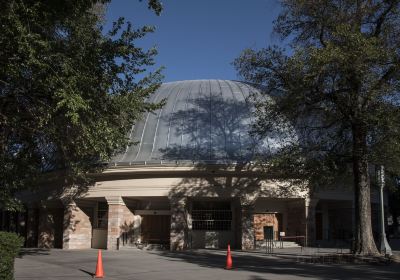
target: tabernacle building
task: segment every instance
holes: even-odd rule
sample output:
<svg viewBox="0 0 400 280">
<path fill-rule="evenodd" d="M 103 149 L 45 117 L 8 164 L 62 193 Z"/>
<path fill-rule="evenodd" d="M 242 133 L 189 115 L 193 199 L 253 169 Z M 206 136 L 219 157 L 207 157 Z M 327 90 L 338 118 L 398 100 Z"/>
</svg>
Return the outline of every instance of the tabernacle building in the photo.
<svg viewBox="0 0 400 280">
<path fill-rule="evenodd" d="M 157 244 L 173 250 L 182 250 L 190 248 L 225 248 L 229 242 L 232 247 L 247 250 L 263 247 L 266 237 L 276 240 L 282 237 L 286 240 L 310 244 L 317 242 L 351 239 L 353 223 L 353 199 L 352 190 L 340 185 L 334 189 L 324 189 L 311 193 L 306 186 L 297 187 L 262 171 L 253 164 L 257 155 L 272 153 L 281 142 L 272 136 L 261 139 L 249 133 L 253 122 L 254 105 L 250 97 L 259 93 L 256 88 L 246 83 L 224 80 L 195 80 L 164 83 L 150 98 L 152 103 L 165 100 L 165 106 L 152 113 L 148 113 L 131 128 L 130 139 L 138 144 L 127 147 L 124 153 L 116 157 L 103 173 L 94 175 L 97 182 L 77 198 L 72 199 L 65 195 L 54 196 L 51 185 L 46 191 L 47 197 L 40 202 L 27 201 L 25 213 L 13 214 L 1 211 L 0 227 L 4 230 L 18 231 L 26 237 L 26 247 L 53 247 L 69 249 L 98 248 L 114 249 L 135 246 L 141 247 L 150 244 Z M 378 200 L 373 192 L 372 202 L 377 204 Z"/>
</svg>

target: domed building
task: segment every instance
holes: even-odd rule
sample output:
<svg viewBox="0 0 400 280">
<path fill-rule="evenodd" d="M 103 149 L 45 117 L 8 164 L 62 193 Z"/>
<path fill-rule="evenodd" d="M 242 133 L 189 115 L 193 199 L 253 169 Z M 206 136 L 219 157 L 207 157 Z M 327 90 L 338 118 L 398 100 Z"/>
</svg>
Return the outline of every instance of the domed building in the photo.
<svg viewBox="0 0 400 280">
<path fill-rule="evenodd" d="M 253 122 L 254 105 L 250 97 L 258 95 L 258 90 L 249 84 L 235 81 L 219 80 L 194 80 L 165 83 L 150 97 L 150 102 L 166 102 L 160 110 L 146 114 L 133 126 L 129 137 L 136 145 L 128 146 L 124 153 L 116 156 L 104 172 L 94 175 L 97 182 L 77 199 L 53 199 L 41 204 L 27 204 L 27 213 L 14 219 L 17 227 L 24 221 L 23 230 L 27 238 L 27 246 L 56 247 L 68 249 L 101 248 L 113 249 L 150 244 L 157 244 L 173 250 L 183 250 L 189 248 L 225 248 L 229 242 L 232 247 L 246 250 L 264 247 L 265 239 L 297 241 L 303 245 L 325 240 L 350 239 L 353 223 L 352 190 L 341 186 L 333 190 L 322 190 L 311 195 L 306 188 L 297 188 L 278 178 L 260 171 L 253 163 L 257 155 L 267 155 L 283 142 L 270 136 L 261 140 L 249 133 Z M 9 227 L 11 222 L 3 212 L 2 227 Z"/>
</svg>

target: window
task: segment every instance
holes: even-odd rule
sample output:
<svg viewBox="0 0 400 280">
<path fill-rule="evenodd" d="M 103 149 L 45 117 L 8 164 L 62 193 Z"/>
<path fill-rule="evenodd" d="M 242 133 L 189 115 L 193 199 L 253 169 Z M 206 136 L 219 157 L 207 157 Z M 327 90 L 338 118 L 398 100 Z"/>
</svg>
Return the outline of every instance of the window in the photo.
<svg viewBox="0 0 400 280">
<path fill-rule="evenodd" d="M 105 202 L 98 202 L 97 213 L 97 228 L 106 229 L 108 228 L 108 204 Z"/>
<path fill-rule="evenodd" d="M 232 213 L 229 202 L 193 202 L 192 219 L 192 230 L 200 230 L 223 231 L 227 231 L 231 230 Z"/>
<path fill-rule="evenodd" d="M 86 214 L 89 219 L 90 224 L 94 227 L 95 227 L 94 220 L 94 215 L 95 211 L 94 213 L 95 208 L 91 207 L 80 207 L 81 210 Z"/>
</svg>

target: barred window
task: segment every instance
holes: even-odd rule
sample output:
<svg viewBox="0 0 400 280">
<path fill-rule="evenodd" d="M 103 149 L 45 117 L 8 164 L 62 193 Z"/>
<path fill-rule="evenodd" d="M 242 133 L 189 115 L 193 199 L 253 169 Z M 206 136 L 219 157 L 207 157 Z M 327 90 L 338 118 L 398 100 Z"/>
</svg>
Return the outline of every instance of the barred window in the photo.
<svg viewBox="0 0 400 280">
<path fill-rule="evenodd" d="M 202 230 L 223 231 L 227 231 L 231 230 L 232 214 L 229 202 L 212 202 L 209 201 L 205 202 L 194 202 L 193 206 L 192 215 L 192 230 Z"/>
<path fill-rule="evenodd" d="M 227 210 L 193 210 L 192 213 L 192 220 L 232 220 L 232 212 Z"/>
<path fill-rule="evenodd" d="M 193 230 L 201 230 L 220 231 L 227 231 L 231 230 L 231 221 L 229 220 L 223 221 L 219 221 L 207 220 L 209 221 L 201 220 L 193 220 L 192 225 Z"/>
<path fill-rule="evenodd" d="M 105 202 L 98 202 L 97 215 L 97 228 L 107 229 L 108 225 L 108 204 Z"/>
</svg>

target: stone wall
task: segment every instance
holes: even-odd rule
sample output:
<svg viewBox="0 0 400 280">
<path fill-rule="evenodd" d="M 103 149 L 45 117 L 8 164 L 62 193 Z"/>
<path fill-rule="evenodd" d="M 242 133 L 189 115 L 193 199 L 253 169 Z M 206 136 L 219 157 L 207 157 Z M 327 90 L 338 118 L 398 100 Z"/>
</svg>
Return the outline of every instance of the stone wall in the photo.
<svg viewBox="0 0 400 280">
<path fill-rule="evenodd" d="M 44 207 L 39 210 L 38 245 L 38 247 L 43 248 L 62 248 L 63 228 L 63 208 L 48 208 Z"/>
<path fill-rule="evenodd" d="M 264 226 L 273 226 L 273 228 L 274 232 L 278 232 L 279 228 L 279 222 L 277 217 L 275 214 L 271 214 L 267 213 L 269 214 L 255 214 L 253 215 L 254 219 L 254 224 L 255 240 L 258 241 L 263 240 L 265 239 L 264 234 Z M 276 236 L 273 238 L 276 239 Z"/>
<path fill-rule="evenodd" d="M 106 197 L 108 204 L 108 221 L 107 244 L 107 249 L 112 250 L 124 245 L 123 238 L 123 233 L 133 231 L 135 234 L 135 224 L 137 225 L 140 218 L 134 216 L 133 212 L 127 207 L 121 197 Z M 135 240 L 131 238 L 129 242 L 134 244 Z M 136 232 L 137 234 L 137 227 Z"/>
<path fill-rule="evenodd" d="M 187 239 L 188 235 L 188 228 L 186 216 L 186 209 L 187 199 L 182 197 L 175 197 L 171 199 L 171 220 L 170 243 L 170 249 L 173 251 L 178 251 L 186 249 L 188 245 Z"/>
<path fill-rule="evenodd" d="M 83 206 L 78 203 L 70 203 L 65 205 L 64 214 L 64 223 L 63 244 L 63 248 L 68 249 L 86 249 L 91 248 L 92 230 L 92 221 L 90 220 L 93 216 L 93 208 L 87 208 L 86 212 L 92 211 L 92 213 L 85 213 Z"/>
<path fill-rule="evenodd" d="M 120 236 L 121 232 L 122 219 L 123 215 L 123 205 L 113 204 L 109 204 L 108 207 L 108 222 L 107 243 L 107 249 L 111 250 L 116 249 L 117 249 L 117 241 Z"/>
<path fill-rule="evenodd" d="M 120 242 L 120 246 L 131 246 L 141 241 L 140 239 L 141 237 L 141 221 L 142 219 L 140 215 L 134 215 L 134 210 L 129 207 L 125 205 L 121 205 L 122 211 L 122 218 L 120 227 L 121 233 Z"/>
<path fill-rule="evenodd" d="M 255 245 L 254 238 L 254 228 L 253 221 L 254 223 L 253 214 L 253 209 L 251 206 L 247 207 L 242 206 L 241 221 L 241 245 L 243 250 L 249 250 L 254 249 Z"/>
</svg>

